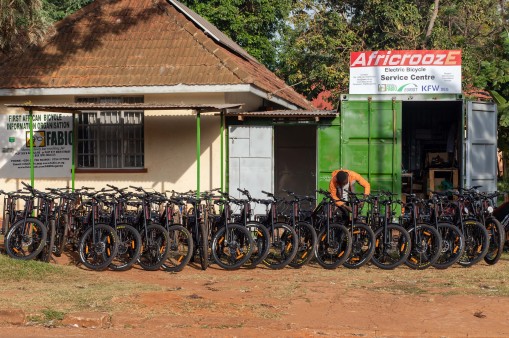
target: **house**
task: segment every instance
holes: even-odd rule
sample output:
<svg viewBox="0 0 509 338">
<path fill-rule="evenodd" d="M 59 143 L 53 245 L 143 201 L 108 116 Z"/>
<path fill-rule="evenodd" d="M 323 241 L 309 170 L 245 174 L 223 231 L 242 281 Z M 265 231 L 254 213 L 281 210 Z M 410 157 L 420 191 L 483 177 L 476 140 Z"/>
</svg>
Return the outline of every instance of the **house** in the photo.
<svg viewBox="0 0 509 338">
<path fill-rule="evenodd" d="M 170 190 L 184 191 L 195 188 L 198 180 L 202 190 L 220 187 L 228 171 L 222 167 L 229 160 L 224 158 L 223 147 L 228 143 L 222 138 L 223 119 L 240 122 L 242 113 L 270 111 L 304 111 L 307 119 L 312 118 L 314 106 L 211 24 L 176 0 L 107 0 L 94 2 L 56 24 L 54 32 L 44 43 L 28 50 L 21 56 L 0 63 L 0 116 L 4 128 L 8 123 L 8 114 L 26 114 L 17 105 L 31 106 L 37 116 L 37 110 L 75 112 L 74 117 L 66 116 L 75 131 L 68 143 L 75 143 L 74 151 L 76 187 L 87 186 L 101 187 L 108 183 L 120 186 L 137 185 L 161 191 Z M 25 131 L 15 129 L 26 125 L 10 121 L 12 127 L 0 141 L 3 152 L 0 162 L 0 184 L 5 191 L 20 188 L 20 181 L 28 178 L 21 170 L 2 175 L 1 167 L 8 162 L 8 152 L 19 152 L 25 142 Z M 41 169 L 45 161 L 36 153 L 35 175 L 38 187 L 71 185 L 71 170 L 65 164 L 62 172 Z M 56 134 L 40 132 L 37 137 L 45 138 L 45 144 L 56 138 Z M 232 160 L 241 149 L 236 147 L 230 155 Z M 35 129 L 50 126 L 46 124 L 36 124 Z"/>
</svg>

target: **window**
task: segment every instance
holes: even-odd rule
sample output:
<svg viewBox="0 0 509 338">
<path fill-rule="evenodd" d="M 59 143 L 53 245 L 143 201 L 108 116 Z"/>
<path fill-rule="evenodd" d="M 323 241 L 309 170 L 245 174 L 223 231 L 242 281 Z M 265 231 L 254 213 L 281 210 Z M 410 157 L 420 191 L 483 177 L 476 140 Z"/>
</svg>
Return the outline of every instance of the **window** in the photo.
<svg viewBox="0 0 509 338">
<path fill-rule="evenodd" d="M 144 111 L 88 111 L 79 114 L 78 131 L 78 168 L 111 169 L 136 169 L 144 167 Z M 78 98 L 77 103 L 143 103 L 143 97 L 102 97 L 100 98 Z"/>
</svg>

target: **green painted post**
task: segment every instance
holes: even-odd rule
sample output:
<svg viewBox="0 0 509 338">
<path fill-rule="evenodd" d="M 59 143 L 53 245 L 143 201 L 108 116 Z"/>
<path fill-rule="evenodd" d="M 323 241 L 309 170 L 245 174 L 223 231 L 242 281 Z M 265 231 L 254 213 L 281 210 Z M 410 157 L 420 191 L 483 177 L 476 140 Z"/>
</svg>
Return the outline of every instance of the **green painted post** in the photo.
<svg viewBox="0 0 509 338">
<path fill-rule="evenodd" d="M 368 181 L 371 181 L 371 165 L 370 167 L 371 161 L 371 137 L 372 139 L 371 130 L 371 126 L 372 106 L 372 99 L 370 96 L 368 99 L 368 122 L 367 120 L 368 126 L 368 144 L 367 148 L 368 152 L 367 155 L 368 159 L 367 163 L 368 163 L 367 173 Z"/>
<path fill-rule="evenodd" d="M 201 151 L 200 150 L 201 143 L 200 116 L 200 111 L 196 111 L 196 119 L 197 123 L 196 128 L 196 149 L 197 169 L 197 180 L 196 197 L 199 198 L 200 196 L 200 155 Z"/>
<path fill-rule="evenodd" d="M 34 173 L 34 162 L 33 135 L 33 112 L 31 108 L 29 111 L 29 118 L 30 138 L 30 170 L 31 186 L 34 187 L 35 180 Z"/>
<path fill-rule="evenodd" d="M 221 178 L 220 181 L 221 187 L 221 191 L 224 192 L 224 112 L 222 109 L 220 116 L 221 119 L 220 124 L 220 134 L 221 132 L 220 139 L 221 144 L 220 149 L 220 162 L 221 160 L 220 171 Z"/>
<path fill-rule="evenodd" d="M 72 158 L 71 177 L 71 186 L 73 193 L 75 190 L 75 158 L 77 142 L 76 141 L 76 113 L 72 113 L 73 128 L 73 132 L 72 155 L 71 153 Z"/>
<path fill-rule="evenodd" d="M 225 141 L 226 139 L 225 146 L 225 158 L 227 159 L 228 163 L 228 164 L 225 169 L 225 182 L 224 191 L 227 192 L 228 192 L 229 188 L 229 132 L 228 128 L 225 128 Z"/>
</svg>

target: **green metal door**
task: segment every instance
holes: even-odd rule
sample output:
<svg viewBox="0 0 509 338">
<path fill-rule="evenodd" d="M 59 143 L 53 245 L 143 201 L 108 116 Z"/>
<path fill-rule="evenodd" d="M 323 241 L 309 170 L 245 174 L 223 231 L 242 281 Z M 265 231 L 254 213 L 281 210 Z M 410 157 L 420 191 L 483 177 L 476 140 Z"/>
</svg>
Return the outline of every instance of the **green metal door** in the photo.
<svg viewBox="0 0 509 338">
<path fill-rule="evenodd" d="M 401 194 L 401 136 L 402 114 L 402 102 L 394 100 L 381 101 L 363 100 L 356 100 L 350 96 L 346 96 L 341 105 L 341 112 L 340 167 L 358 172 L 369 181 L 373 190 L 386 190 Z"/>
<path fill-rule="evenodd" d="M 328 190 L 329 182 L 333 171 L 339 168 L 340 162 L 340 118 L 336 117 L 335 119 L 325 124 L 321 124 L 317 126 L 317 188 L 320 189 Z"/>
</svg>

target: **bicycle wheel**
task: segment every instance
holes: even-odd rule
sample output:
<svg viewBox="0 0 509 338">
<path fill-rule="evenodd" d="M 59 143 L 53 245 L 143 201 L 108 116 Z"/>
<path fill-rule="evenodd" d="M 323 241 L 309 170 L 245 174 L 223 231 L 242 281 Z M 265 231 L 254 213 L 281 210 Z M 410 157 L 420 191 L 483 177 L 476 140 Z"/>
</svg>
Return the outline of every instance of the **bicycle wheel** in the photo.
<svg viewBox="0 0 509 338">
<path fill-rule="evenodd" d="M 407 230 L 412 240 L 410 254 L 405 263 L 408 266 L 413 269 L 423 270 L 428 268 L 434 264 L 438 260 L 442 247 L 442 242 L 440 234 L 436 229 L 429 225 L 420 222 L 415 228 L 413 227 Z"/>
<path fill-rule="evenodd" d="M 26 220 L 22 219 L 17 222 L 10 227 L 5 237 L 4 244 L 5 249 L 8 255 L 14 259 L 29 260 L 35 258 L 43 249 L 46 243 L 47 233 L 46 226 L 39 220 L 35 218 L 27 218 Z"/>
<path fill-rule="evenodd" d="M 142 241 L 140 234 L 135 228 L 127 224 L 118 224 L 115 229 L 118 237 L 118 250 L 116 255 L 108 268 L 115 271 L 124 271 L 129 269 L 138 259 L 141 253 Z"/>
<path fill-rule="evenodd" d="M 96 224 L 96 225 L 87 229 L 79 242 L 78 250 L 80 259 L 83 265 L 90 269 L 99 271 L 104 270 L 109 266 L 117 254 L 118 246 L 118 236 L 113 228 L 105 224 Z"/>
<path fill-rule="evenodd" d="M 505 241 L 505 229 L 497 219 L 493 217 L 488 217 L 485 222 L 485 227 L 488 233 L 489 237 L 489 247 L 484 259 L 486 263 L 492 265 L 498 262 L 502 254 Z"/>
<path fill-rule="evenodd" d="M 270 238 L 269 251 L 266 257 L 263 261 L 263 264 L 272 269 L 281 269 L 288 265 L 296 255 L 298 247 L 297 236 L 294 229 L 286 223 L 275 223 L 272 227 L 273 231 L 269 226 L 269 234 Z"/>
<path fill-rule="evenodd" d="M 352 235 L 352 249 L 350 254 L 343 266 L 353 269 L 354 268 L 358 268 L 370 261 L 374 253 L 375 247 L 375 235 L 373 231 L 367 224 L 359 223 L 354 223 L 351 233 Z"/>
<path fill-rule="evenodd" d="M 257 222 L 247 222 L 246 227 L 251 236 L 253 243 L 253 249 L 252 253 L 250 257 L 244 265 L 249 268 L 254 268 L 264 260 L 267 256 L 269 252 L 270 234 L 266 227 L 262 224 Z"/>
<path fill-rule="evenodd" d="M 200 222 L 199 225 L 198 242 L 198 246 L 197 248 L 199 256 L 201 269 L 204 270 L 208 269 L 209 263 L 209 243 L 208 228 L 206 224 Z"/>
<path fill-rule="evenodd" d="M 440 223 L 437 225 L 437 229 L 440 234 L 442 241 L 442 249 L 440 254 L 436 262 L 432 264 L 434 268 L 441 269 L 445 269 L 458 262 L 463 253 L 465 249 L 465 240 L 463 235 L 460 229 L 453 225 L 448 223 Z"/>
<path fill-rule="evenodd" d="M 41 252 L 38 256 L 39 259 L 44 262 L 49 262 L 51 258 L 53 251 L 55 240 L 55 221 L 50 219 L 49 223 L 49 227 L 47 228 L 47 232 L 46 243 L 42 251 Z"/>
<path fill-rule="evenodd" d="M 465 267 L 469 267 L 477 263 L 483 259 L 488 251 L 489 247 L 489 235 L 485 227 L 481 223 L 474 220 L 466 220 L 463 225 L 465 241 L 465 250 L 463 254 L 460 258 L 458 262 L 461 266 Z"/>
<path fill-rule="evenodd" d="M 178 272 L 182 270 L 189 262 L 191 258 L 193 251 L 193 245 L 192 236 L 190 232 L 185 228 L 181 225 L 173 225 L 168 228 L 169 246 L 169 252 L 168 256 L 166 260 L 162 266 L 165 270 L 172 272 Z"/>
<path fill-rule="evenodd" d="M 328 229 L 325 227 L 318 236 L 318 241 L 315 252 L 316 259 L 320 265 L 326 269 L 334 269 L 343 264 L 348 258 L 350 254 L 352 246 L 352 241 L 351 236 L 347 228 L 341 224 L 330 224 Z"/>
<path fill-rule="evenodd" d="M 227 226 L 220 229 L 218 231 L 214 236 L 212 242 L 212 255 L 215 262 L 221 267 L 227 270 L 234 270 L 239 268 L 246 263 L 252 253 L 253 247 L 250 233 L 245 227 L 239 224 L 228 224 Z"/>
<path fill-rule="evenodd" d="M 145 270 L 152 271 L 159 270 L 166 260 L 169 253 L 168 238 L 168 233 L 165 228 L 158 224 L 152 223 L 154 224 L 147 225 L 146 229 L 141 231 L 142 247 L 138 261 L 139 265 Z"/>
<path fill-rule="evenodd" d="M 54 221 L 56 222 L 54 251 L 54 255 L 59 258 L 64 251 L 64 248 L 67 241 L 68 233 L 68 215 L 61 215 L 58 220 Z"/>
<path fill-rule="evenodd" d="M 406 261 L 410 253 L 411 242 L 410 235 L 403 227 L 395 223 L 391 223 L 386 226 L 386 230 L 382 226 L 375 231 L 375 250 L 371 262 L 376 266 L 382 269 L 389 270 L 394 269 Z"/>
<path fill-rule="evenodd" d="M 295 256 L 289 265 L 294 268 L 299 268 L 303 266 L 309 262 L 313 258 L 315 249 L 317 242 L 317 237 L 316 232 L 311 224 L 306 222 L 300 222 L 295 225 L 295 231 L 297 235 L 297 239 L 298 245 L 297 252 Z"/>
</svg>

